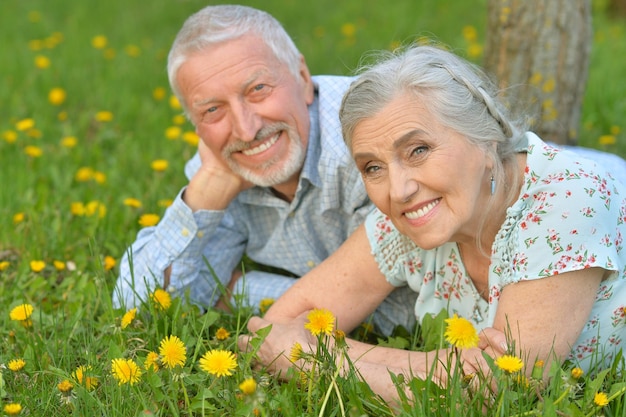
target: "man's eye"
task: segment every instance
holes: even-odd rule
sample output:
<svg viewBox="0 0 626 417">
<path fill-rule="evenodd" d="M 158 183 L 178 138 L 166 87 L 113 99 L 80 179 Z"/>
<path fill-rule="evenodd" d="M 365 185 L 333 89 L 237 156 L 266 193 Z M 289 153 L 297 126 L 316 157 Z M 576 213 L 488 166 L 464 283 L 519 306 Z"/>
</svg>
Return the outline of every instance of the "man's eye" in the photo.
<svg viewBox="0 0 626 417">
<path fill-rule="evenodd" d="M 259 91 L 263 89 L 264 87 L 265 89 L 265 84 L 259 84 L 254 86 L 254 91 Z"/>
<path fill-rule="evenodd" d="M 206 111 L 206 113 L 213 113 L 218 110 L 217 106 L 213 106 L 209 108 Z"/>
</svg>

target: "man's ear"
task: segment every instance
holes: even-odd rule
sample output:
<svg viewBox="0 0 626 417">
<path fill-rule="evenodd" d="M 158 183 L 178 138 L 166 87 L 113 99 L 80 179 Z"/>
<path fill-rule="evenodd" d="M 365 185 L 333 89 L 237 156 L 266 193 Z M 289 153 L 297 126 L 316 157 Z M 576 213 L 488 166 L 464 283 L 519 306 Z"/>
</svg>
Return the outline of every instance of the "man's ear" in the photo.
<svg viewBox="0 0 626 417">
<path fill-rule="evenodd" d="M 314 84 L 304 56 L 300 54 L 299 74 L 302 84 L 307 105 L 309 105 L 313 102 L 314 98 Z"/>
</svg>

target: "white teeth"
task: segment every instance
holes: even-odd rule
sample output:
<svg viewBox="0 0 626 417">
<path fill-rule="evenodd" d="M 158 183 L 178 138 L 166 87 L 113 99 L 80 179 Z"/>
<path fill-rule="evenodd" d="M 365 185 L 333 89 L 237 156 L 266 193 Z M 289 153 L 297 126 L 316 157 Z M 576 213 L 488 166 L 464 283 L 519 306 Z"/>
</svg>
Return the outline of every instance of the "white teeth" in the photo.
<svg viewBox="0 0 626 417">
<path fill-rule="evenodd" d="M 280 132 L 278 132 L 273 138 L 266 142 L 256 147 L 248 149 L 242 151 L 243 154 L 247 156 L 252 156 L 262 152 L 268 149 L 274 144 L 277 142 L 279 135 L 280 137 Z"/>
<path fill-rule="evenodd" d="M 416 211 L 410 212 L 406 212 L 405 215 L 407 218 L 412 220 L 420 218 L 427 214 L 431 210 L 438 204 L 439 200 L 436 200 L 421 208 Z"/>
</svg>

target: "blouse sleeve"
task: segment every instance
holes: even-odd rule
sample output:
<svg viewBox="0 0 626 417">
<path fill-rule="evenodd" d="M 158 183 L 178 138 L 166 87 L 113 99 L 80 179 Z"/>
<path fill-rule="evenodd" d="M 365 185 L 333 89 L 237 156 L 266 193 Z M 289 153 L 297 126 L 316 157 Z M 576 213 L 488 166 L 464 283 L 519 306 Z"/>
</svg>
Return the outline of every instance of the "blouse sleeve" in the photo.
<svg viewBox="0 0 626 417">
<path fill-rule="evenodd" d="M 624 227 L 625 201 L 619 192 L 618 184 L 607 175 L 601 175 L 602 170 L 591 163 L 576 161 L 549 148 L 533 150 L 537 152 L 553 152 L 548 158 L 550 169 L 537 171 L 527 168 L 521 199 L 509 209 L 507 220 L 496 239 L 494 250 L 501 262 L 494 267 L 494 271 L 500 275 L 502 286 L 514 282 L 552 276 L 558 274 L 593 267 L 598 267 L 615 271 L 623 245 L 622 231 Z"/>
<path fill-rule="evenodd" d="M 372 253 L 377 263 L 380 270 L 385 276 L 388 282 L 395 286 L 402 286 L 406 284 L 410 274 L 415 272 L 414 263 L 414 256 L 417 249 L 416 245 L 407 237 L 399 233 L 389 218 L 377 209 L 374 209 L 368 216 L 365 222 L 365 226 Z"/>
</svg>

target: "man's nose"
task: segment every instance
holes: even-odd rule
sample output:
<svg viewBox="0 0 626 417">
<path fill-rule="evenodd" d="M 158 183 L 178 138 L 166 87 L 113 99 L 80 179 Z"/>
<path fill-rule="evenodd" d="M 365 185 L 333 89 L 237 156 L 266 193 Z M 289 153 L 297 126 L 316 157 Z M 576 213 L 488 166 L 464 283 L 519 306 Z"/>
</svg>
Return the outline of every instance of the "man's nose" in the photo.
<svg viewBox="0 0 626 417">
<path fill-rule="evenodd" d="M 250 141 L 254 140 L 257 133 L 262 128 L 262 123 L 261 118 L 252 106 L 242 103 L 232 109 L 232 115 L 233 135 L 243 141 Z"/>
</svg>

